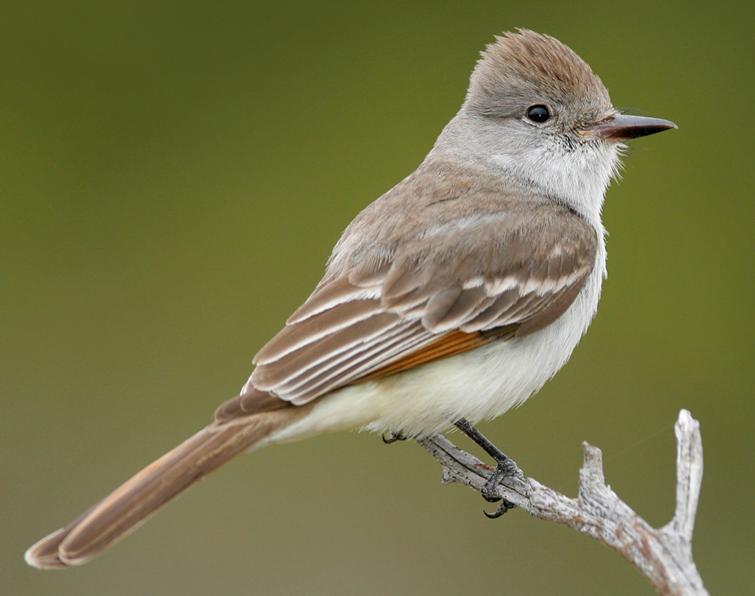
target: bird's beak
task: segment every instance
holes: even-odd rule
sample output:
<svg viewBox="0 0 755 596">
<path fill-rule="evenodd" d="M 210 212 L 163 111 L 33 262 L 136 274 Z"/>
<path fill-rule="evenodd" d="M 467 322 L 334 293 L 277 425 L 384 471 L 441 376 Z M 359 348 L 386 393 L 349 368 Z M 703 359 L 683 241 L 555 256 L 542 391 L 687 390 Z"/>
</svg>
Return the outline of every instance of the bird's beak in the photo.
<svg viewBox="0 0 755 596">
<path fill-rule="evenodd" d="M 582 130 L 582 134 L 588 136 L 616 142 L 632 139 L 653 134 L 667 130 L 677 128 L 676 124 L 668 120 L 658 118 L 619 114 L 615 114 Z"/>
</svg>

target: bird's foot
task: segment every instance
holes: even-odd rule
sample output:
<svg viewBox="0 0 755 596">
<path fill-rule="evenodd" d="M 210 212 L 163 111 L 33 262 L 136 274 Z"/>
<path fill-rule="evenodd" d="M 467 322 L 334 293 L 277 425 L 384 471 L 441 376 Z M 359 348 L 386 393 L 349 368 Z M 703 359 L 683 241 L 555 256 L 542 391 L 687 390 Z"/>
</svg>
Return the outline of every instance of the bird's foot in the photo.
<svg viewBox="0 0 755 596">
<path fill-rule="evenodd" d="M 498 502 L 499 504 L 494 512 L 483 511 L 487 518 L 494 519 L 500 517 L 516 505 L 498 495 L 497 488 L 504 480 L 513 479 L 522 481 L 524 477 L 523 473 L 514 461 L 506 455 L 469 422 L 461 418 L 455 425 L 490 455 L 496 461 L 496 467 L 481 491 L 483 498 L 489 502 Z"/>
<path fill-rule="evenodd" d="M 383 443 L 388 445 L 394 443 L 398 441 L 404 441 L 408 438 L 399 432 L 386 431 L 381 436 Z"/>
<path fill-rule="evenodd" d="M 483 510 L 484 515 L 490 519 L 497 519 L 516 506 L 511 502 L 498 496 L 497 488 L 504 480 L 513 479 L 523 479 L 523 474 L 516 464 L 509 458 L 504 455 L 504 459 L 496 460 L 496 467 L 481 491 L 483 498 L 487 501 L 492 503 L 499 502 L 494 512 L 490 512 Z"/>
</svg>

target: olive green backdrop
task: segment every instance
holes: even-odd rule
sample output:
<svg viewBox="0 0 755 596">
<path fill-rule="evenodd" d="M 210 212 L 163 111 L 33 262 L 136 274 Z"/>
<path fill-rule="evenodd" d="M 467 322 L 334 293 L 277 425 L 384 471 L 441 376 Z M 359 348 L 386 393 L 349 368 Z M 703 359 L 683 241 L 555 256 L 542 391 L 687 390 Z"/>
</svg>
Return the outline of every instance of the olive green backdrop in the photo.
<svg viewBox="0 0 755 596">
<path fill-rule="evenodd" d="M 439 467 L 413 443 L 384 446 L 376 435 L 344 434 L 273 448 L 233 463 L 152 519 L 151 523 L 91 565 L 65 572 L 41 572 L 25 567 L 21 555 L 28 544 L 75 516 L 131 473 L 205 423 L 218 403 L 234 394 L 249 373 L 251 356 L 309 293 L 339 232 L 361 208 L 415 168 L 461 102 L 477 52 L 497 33 L 520 25 L 550 33 L 569 43 L 604 79 L 617 105 L 676 120 L 679 130 L 633 143 L 621 182 L 609 191 L 605 210 L 610 270 L 598 318 L 567 367 L 537 397 L 484 429 L 534 477 L 566 492 L 574 492 L 582 439 L 604 448 L 608 481 L 654 525 L 667 522 L 673 509 L 674 447 L 672 426 L 679 408 L 687 406 L 702 423 L 706 470 L 695 538 L 695 558 L 711 591 L 740 595 L 751 589 L 753 519 L 752 446 L 752 65 L 751 4 L 668 2 L 496 2 L 263 3 L 241 2 L 4 2 L 0 16 L 0 416 L 0 591 L 12 595 L 393 594 L 645 594 L 645 580 L 615 553 L 573 532 L 514 512 L 493 523 L 482 516 L 483 500 L 468 489 L 439 485 Z"/>
</svg>

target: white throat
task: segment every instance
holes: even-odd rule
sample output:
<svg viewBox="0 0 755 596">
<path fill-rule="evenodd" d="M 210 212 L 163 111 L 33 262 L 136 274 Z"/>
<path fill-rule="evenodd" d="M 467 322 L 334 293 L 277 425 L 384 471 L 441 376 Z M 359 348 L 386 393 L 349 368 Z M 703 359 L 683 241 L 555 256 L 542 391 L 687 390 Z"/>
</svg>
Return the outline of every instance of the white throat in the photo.
<svg viewBox="0 0 755 596">
<path fill-rule="evenodd" d="M 496 169 L 500 168 L 516 178 L 523 180 L 539 189 L 545 194 L 565 203 L 589 220 L 593 225 L 600 224 L 600 215 L 606 190 L 612 178 L 616 174 L 619 161 L 618 149 L 613 145 L 600 143 L 581 146 L 576 148 L 554 147 L 543 145 L 532 147 L 515 155 L 505 152 L 490 154 L 490 164 Z"/>
<path fill-rule="evenodd" d="M 467 161 L 471 158 L 475 163 L 508 178 L 520 181 L 524 185 L 567 205 L 580 214 L 602 231 L 600 217 L 604 196 L 611 179 L 618 173 L 620 150 L 618 145 L 599 142 L 579 143 L 571 141 L 565 137 L 551 136 L 536 136 L 526 129 L 511 127 L 506 130 L 504 136 L 499 128 L 480 118 L 467 114 L 462 110 L 447 125 L 429 156 L 449 155 L 461 161 Z"/>
</svg>

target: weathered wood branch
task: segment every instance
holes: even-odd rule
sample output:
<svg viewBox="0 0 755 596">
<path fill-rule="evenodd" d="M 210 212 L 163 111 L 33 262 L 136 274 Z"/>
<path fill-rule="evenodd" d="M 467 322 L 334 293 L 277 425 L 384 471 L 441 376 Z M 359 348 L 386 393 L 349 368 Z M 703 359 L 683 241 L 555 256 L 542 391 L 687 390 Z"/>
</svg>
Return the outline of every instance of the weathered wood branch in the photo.
<svg viewBox="0 0 755 596">
<path fill-rule="evenodd" d="M 692 558 L 692 536 L 703 471 L 702 442 L 698 423 L 687 410 L 681 410 L 675 426 L 677 449 L 676 509 L 672 520 L 662 528 L 654 529 L 615 494 L 605 482 L 601 449 L 583 442 L 584 455 L 577 498 L 567 497 L 531 478 L 505 478 L 497 485 L 497 495 L 536 517 L 566 525 L 613 548 L 642 572 L 661 595 L 708 595 Z M 481 492 L 494 469 L 472 455 L 460 449 L 445 437 L 438 435 L 418 441 L 443 467 L 443 483 L 459 482 Z"/>
</svg>

